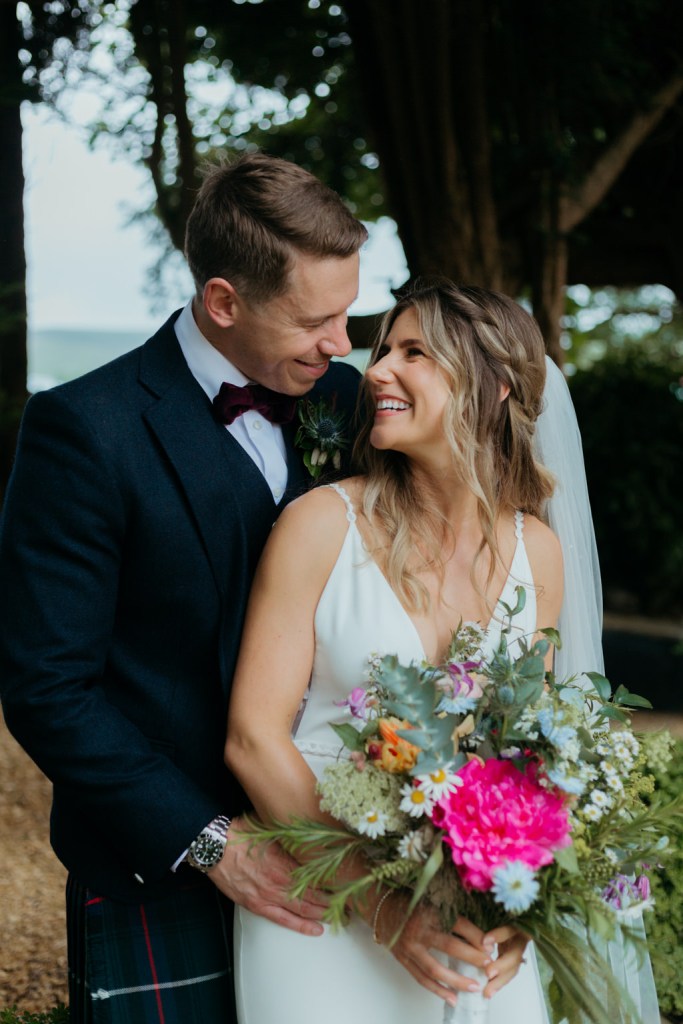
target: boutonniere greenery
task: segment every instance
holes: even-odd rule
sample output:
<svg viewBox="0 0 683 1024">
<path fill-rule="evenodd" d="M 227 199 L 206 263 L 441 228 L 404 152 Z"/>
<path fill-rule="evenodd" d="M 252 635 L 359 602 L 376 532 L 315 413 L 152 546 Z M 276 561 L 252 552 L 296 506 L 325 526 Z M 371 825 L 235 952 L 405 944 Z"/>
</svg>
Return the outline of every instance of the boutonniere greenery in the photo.
<svg viewBox="0 0 683 1024">
<path fill-rule="evenodd" d="M 295 446 L 303 451 L 304 464 L 313 478 L 317 479 L 326 468 L 341 469 L 341 453 L 349 445 L 344 433 L 344 415 L 334 411 L 334 404 L 322 399 L 316 403 L 309 400 L 303 400 L 298 403 L 297 410 L 299 424 L 295 438 Z"/>
</svg>

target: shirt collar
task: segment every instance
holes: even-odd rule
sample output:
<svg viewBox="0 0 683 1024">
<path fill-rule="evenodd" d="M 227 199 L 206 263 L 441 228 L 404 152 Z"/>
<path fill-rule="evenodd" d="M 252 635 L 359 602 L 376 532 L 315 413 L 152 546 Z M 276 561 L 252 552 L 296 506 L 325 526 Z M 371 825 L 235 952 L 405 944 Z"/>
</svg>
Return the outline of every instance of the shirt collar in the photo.
<svg viewBox="0 0 683 1024">
<path fill-rule="evenodd" d="M 250 382 L 248 378 L 212 345 L 201 332 L 197 325 L 192 312 L 192 300 L 190 300 L 183 309 L 174 326 L 176 335 L 184 357 L 191 372 L 211 401 L 218 393 L 223 382 L 243 386 Z"/>
</svg>

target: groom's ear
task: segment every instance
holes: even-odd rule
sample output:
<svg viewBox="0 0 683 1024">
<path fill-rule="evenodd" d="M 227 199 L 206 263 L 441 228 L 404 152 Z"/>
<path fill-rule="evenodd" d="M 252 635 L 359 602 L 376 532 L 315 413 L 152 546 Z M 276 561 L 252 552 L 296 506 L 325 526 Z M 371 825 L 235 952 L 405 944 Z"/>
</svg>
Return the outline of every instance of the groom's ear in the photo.
<svg viewBox="0 0 683 1024">
<path fill-rule="evenodd" d="M 205 284 L 203 294 L 203 305 L 206 312 L 213 322 L 222 329 L 230 327 L 234 324 L 237 306 L 239 302 L 236 290 L 228 281 L 222 278 L 211 278 Z"/>
</svg>

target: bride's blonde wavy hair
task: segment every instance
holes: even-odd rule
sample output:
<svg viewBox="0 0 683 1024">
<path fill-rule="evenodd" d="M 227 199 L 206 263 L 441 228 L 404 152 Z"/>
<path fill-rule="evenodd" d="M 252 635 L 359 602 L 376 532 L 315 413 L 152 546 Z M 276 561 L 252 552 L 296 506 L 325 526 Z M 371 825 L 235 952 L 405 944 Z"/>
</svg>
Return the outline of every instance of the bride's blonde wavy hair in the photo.
<svg viewBox="0 0 683 1024">
<path fill-rule="evenodd" d="M 488 583 L 493 575 L 498 554 L 495 523 L 502 512 L 518 509 L 539 517 L 553 490 L 553 477 L 534 458 L 532 444 L 536 420 L 540 412 L 545 378 L 545 348 L 537 322 L 517 303 L 505 295 L 475 287 L 460 287 L 445 279 L 418 280 L 384 317 L 369 362 L 373 365 L 398 315 L 409 309 L 414 309 L 429 355 L 439 364 L 449 384 L 450 395 L 444 413 L 443 428 L 451 450 L 455 472 L 475 496 L 483 538 L 477 560 L 487 546 L 491 553 Z M 373 449 L 369 441 L 374 415 L 374 403 L 367 377 L 361 388 L 367 411 L 353 454 L 366 479 L 362 508 L 370 526 L 391 539 L 385 563 L 389 582 L 409 608 L 424 609 L 428 606 L 428 592 L 416 573 L 427 565 L 442 567 L 441 552 L 449 527 L 428 494 L 418 493 L 409 458 L 400 452 Z M 416 541 L 425 561 L 415 568 Z M 509 387 L 509 397 L 500 401 L 501 385 Z"/>
</svg>

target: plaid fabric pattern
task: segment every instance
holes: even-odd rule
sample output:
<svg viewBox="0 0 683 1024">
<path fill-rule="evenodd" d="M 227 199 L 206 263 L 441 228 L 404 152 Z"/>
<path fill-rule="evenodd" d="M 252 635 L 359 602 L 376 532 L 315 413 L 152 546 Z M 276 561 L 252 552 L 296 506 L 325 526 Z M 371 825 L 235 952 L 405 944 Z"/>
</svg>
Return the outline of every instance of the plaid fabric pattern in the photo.
<svg viewBox="0 0 683 1024">
<path fill-rule="evenodd" d="M 193 884 L 164 899 L 130 905 L 97 896 L 70 878 L 67 883 L 67 920 L 70 1010 L 72 1024 L 232 1024 L 236 1021 L 232 974 L 232 906 L 212 885 Z"/>
</svg>

